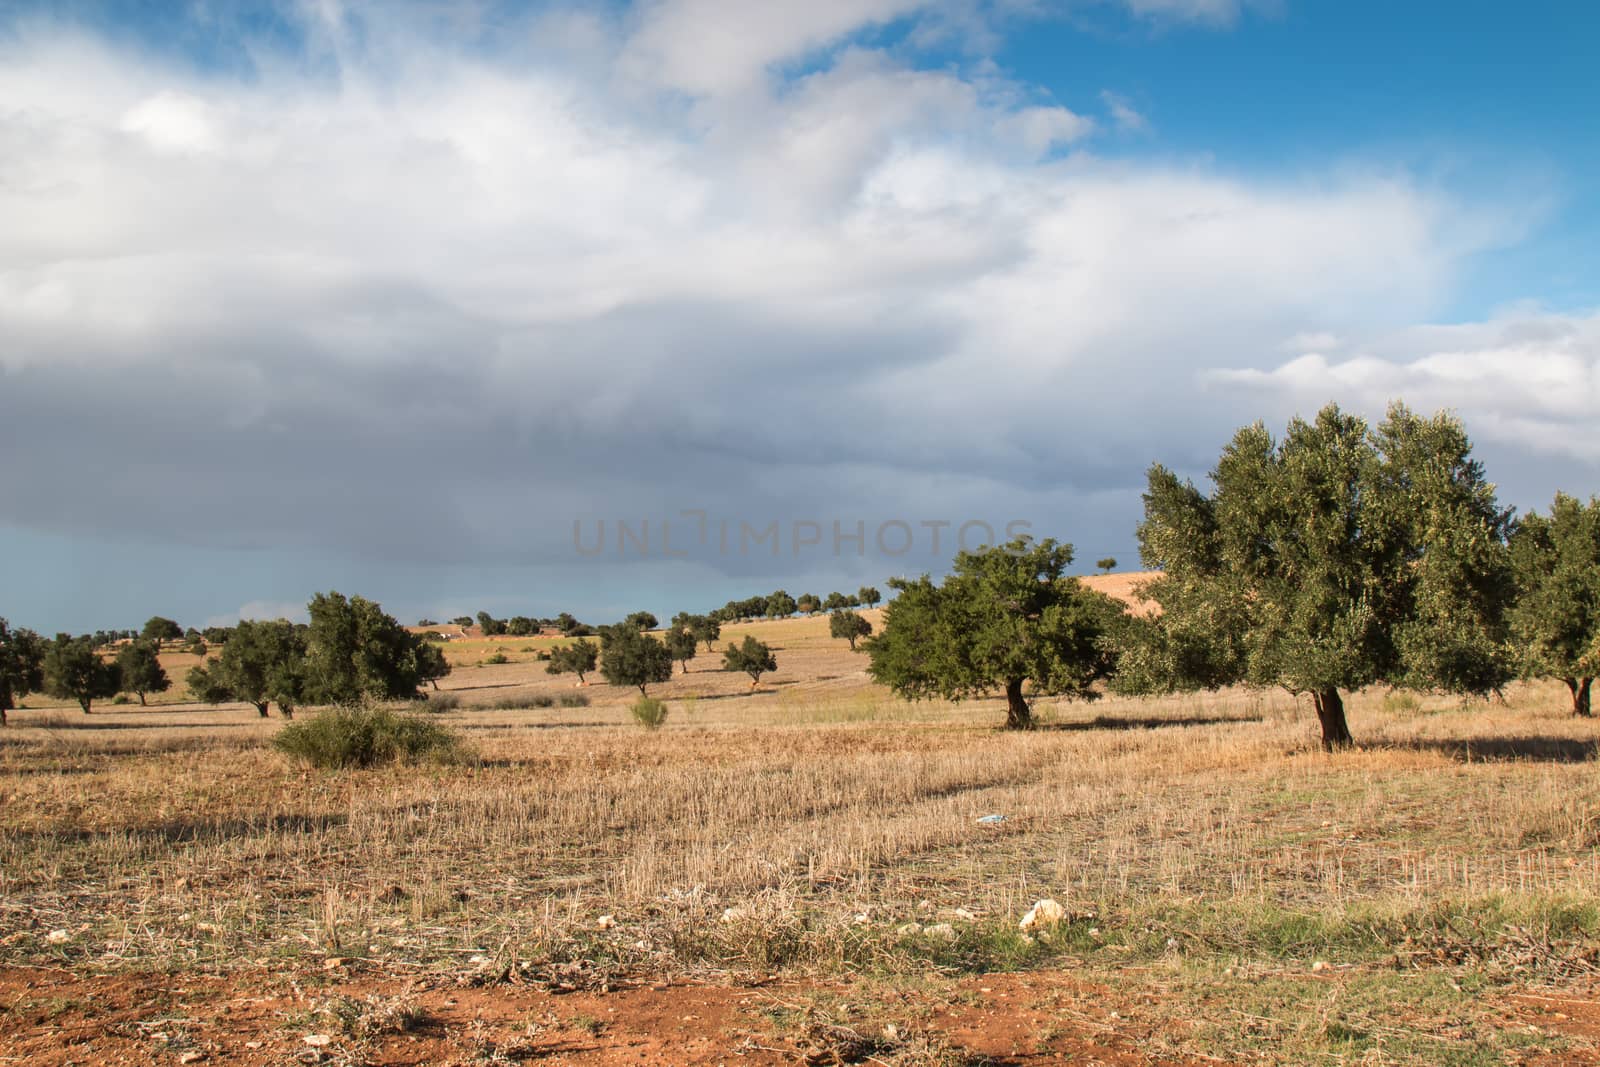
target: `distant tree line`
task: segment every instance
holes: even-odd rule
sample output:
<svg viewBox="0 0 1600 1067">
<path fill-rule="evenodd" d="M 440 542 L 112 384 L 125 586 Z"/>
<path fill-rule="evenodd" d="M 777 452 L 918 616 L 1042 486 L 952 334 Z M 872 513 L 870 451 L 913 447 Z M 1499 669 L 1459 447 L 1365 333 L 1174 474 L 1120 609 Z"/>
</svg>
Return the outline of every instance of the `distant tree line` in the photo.
<svg viewBox="0 0 1600 1067">
<path fill-rule="evenodd" d="M 265 717 L 274 702 L 285 717 L 292 717 L 296 707 L 311 704 L 353 704 L 363 700 L 415 698 L 424 684 L 434 684 L 451 671 L 440 648 L 405 629 L 375 602 L 334 592 L 316 595 L 308 605 L 309 625 L 282 621 L 245 621 L 213 632 L 218 654 L 190 670 L 186 680 L 192 696 L 206 703 L 249 702 Z M 119 649 L 114 658 L 107 659 L 96 635 L 58 634 L 52 642 L 0 619 L 0 724 L 25 694 L 36 691 L 76 702 L 87 715 L 94 702 L 127 693 L 145 703 L 148 694 L 166 692 L 172 684 L 159 659 L 161 641 L 183 639 L 186 635 L 159 617 Z"/>
<path fill-rule="evenodd" d="M 548 671 L 585 677 L 597 669 L 609 683 L 646 690 L 715 648 L 725 624 L 828 611 L 830 635 L 868 653 L 870 676 L 910 699 L 1004 695 L 1008 727 L 1032 726 L 1031 699 L 1052 695 L 1093 701 L 1103 692 L 1150 694 L 1250 686 L 1307 697 L 1329 750 L 1352 744 L 1344 694 L 1373 685 L 1492 698 L 1514 678 L 1562 680 L 1576 715 L 1592 716 L 1592 684 L 1600 672 L 1600 500 L 1557 495 L 1548 513 L 1518 517 L 1500 505 L 1460 421 L 1445 413 L 1425 418 L 1396 403 L 1376 427 L 1330 404 L 1311 421 L 1294 419 L 1279 439 L 1259 423 L 1239 430 L 1223 449 L 1204 490 L 1158 463 L 1149 469 L 1137 536 L 1143 565 L 1156 574 L 1134 591 L 1152 610 L 1133 610 L 1068 575 L 1072 546 L 1027 539 L 958 554 L 947 578 L 894 579 L 879 633 L 855 608 L 880 604 L 878 589 L 793 597 L 782 589 L 701 614 L 678 613 L 658 637 L 656 616 L 640 611 L 584 640 L 589 629 L 569 615 L 504 624 L 556 628 L 579 639 L 551 650 Z M 270 621 L 196 633 L 158 616 L 106 659 L 106 634 L 46 639 L 0 620 L 0 720 L 30 691 L 76 700 L 86 713 L 95 699 L 162 692 L 170 685 L 158 657 L 162 641 L 220 645 L 220 653 L 189 674 L 189 687 L 200 699 L 249 701 L 264 715 L 273 702 L 288 716 L 297 705 L 411 696 L 450 671 L 438 646 L 408 632 L 371 601 L 328 593 L 311 600 L 309 626 Z M 722 668 L 759 678 L 777 668 L 773 648 L 749 635 L 723 651 Z"/>
</svg>

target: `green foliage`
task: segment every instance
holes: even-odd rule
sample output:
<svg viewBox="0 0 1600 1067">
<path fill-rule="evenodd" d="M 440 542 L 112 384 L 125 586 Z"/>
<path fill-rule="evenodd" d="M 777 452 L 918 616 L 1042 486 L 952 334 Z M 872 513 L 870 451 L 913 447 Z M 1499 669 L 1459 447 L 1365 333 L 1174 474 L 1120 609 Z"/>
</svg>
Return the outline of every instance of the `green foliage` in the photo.
<svg viewBox="0 0 1600 1067">
<path fill-rule="evenodd" d="M 821 610 L 822 601 L 815 593 L 805 593 L 796 599 L 796 610 L 806 615 L 810 616 Z"/>
<path fill-rule="evenodd" d="M 44 668 L 45 646 L 39 635 L 28 629 L 12 629 L 5 618 L 0 618 L 0 725 L 5 725 L 7 715 L 27 693 L 41 689 L 44 684 Z"/>
<path fill-rule="evenodd" d="M 1109 573 L 1117 568 L 1118 562 L 1115 557 L 1106 557 L 1096 561 L 1096 566 L 1102 573 Z"/>
<path fill-rule="evenodd" d="M 600 629 L 601 672 L 609 684 L 635 686 L 646 696 L 648 684 L 669 681 L 672 674 L 673 658 L 666 645 L 626 622 Z"/>
<path fill-rule="evenodd" d="M 681 664 L 684 672 L 688 674 L 688 661 L 695 657 L 698 645 L 695 634 L 686 628 L 674 628 L 666 632 L 664 640 L 672 660 Z"/>
<path fill-rule="evenodd" d="M 833 612 L 847 609 L 850 605 L 849 599 L 839 592 L 835 591 L 828 594 L 823 603 L 823 609 L 831 613 Z"/>
<path fill-rule="evenodd" d="M 304 629 L 284 620 L 243 621 L 236 627 L 217 658 L 203 666 L 192 668 L 186 679 L 188 688 L 195 699 L 207 703 L 242 701 L 254 705 L 262 717 L 267 716 L 269 703 L 276 702 L 285 718 L 292 718 L 295 708 L 306 700 L 306 634 Z"/>
<path fill-rule="evenodd" d="M 496 619 L 487 612 L 481 610 L 476 617 L 482 636 L 497 636 L 507 634 L 508 623 L 504 620 Z"/>
<path fill-rule="evenodd" d="M 538 633 L 538 625 L 535 619 L 523 616 L 514 616 L 506 622 L 506 634 L 513 636 L 528 636 Z"/>
<path fill-rule="evenodd" d="M 730 671 L 742 671 L 752 678 L 752 687 L 758 684 L 760 675 L 777 669 L 777 661 L 771 649 L 767 644 L 747 635 L 739 646 L 729 644 L 724 653 L 724 669 Z"/>
<path fill-rule="evenodd" d="M 556 622 L 557 629 L 564 635 L 570 635 L 582 625 L 575 617 L 568 613 L 563 612 L 558 615 Z"/>
<path fill-rule="evenodd" d="M 647 729 L 656 729 L 663 725 L 667 718 L 668 708 L 664 701 L 646 696 L 640 696 L 630 707 L 630 712 L 634 719 Z"/>
<path fill-rule="evenodd" d="M 414 699 L 423 680 L 418 650 L 425 643 L 400 625 L 394 617 L 383 612 L 379 604 L 358 596 L 347 599 L 340 593 L 334 592 L 314 596 L 308 606 L 311 621 L 307 633 L 306 672 L 306 699 L 320 703 L 351 705 L 367 699 Z"/>
<path fill-rule="evenodd" d="M 92 638 L 60 634 L 46 647 L 43 660 L 43 684 L 45 692 L 52 696 L 76 701 L 87 715 L 93 700 L 110 698 L 120 691 L 120 676 L 115 666 L 102 660 L 95 648 Z"/>
<path fill-rule="evenodd" d="M 486 665 L 502 665 L 511 662 L 509 657 L 502 651 L 497 651 L 484 658 L 482 663 Z"/>
<path fill-rule="evenodd" d="M 464 615 L 455 617 L 450 620 L 452 624 L 463 627 L 470 627 L 474 622 L 473 616 Z"/>
<path fill-rule="evenodd" d="M 797 603 L 786 591 L 780 589 L 769 595 L 765 600 L 765 615 L 770 618 L 784 618 L 793 614 L 798 610 Z"/>
<path fill-rule="evenodd" d="M 119 686 L 121 691 L 137 695 L 141 706 L 145 706 L 147 693 L 167 692 L 171 684 L 165 671 L 159 662 L 156 643 L 152 640 L 139 639 L 121 649 L 115 662 L 119 675 Z"/>
<path fill-rule="evenodd" d="M 563 708 L 589 707 L 590 703 L 588 695 L 577 693 L 566 693 L 559 696 L 556 702 Z"/>
<path fill-rule="evenodd" d="M 842 610 L 830 614 L 830 636 L 848 641 L 852 651 L 856 650 L 856 643 L 858 639 L 869 636 L 872 632 L 872 626 L 870 622 L 854 611 Z"/>
<path fill-rule="evenodd" d="M 658 618 L 648 611 L 641 611 L 630 614 L 624 622 L 640 631 L 648 631 L 656 629 L 659 624 Z"/>
<path fill-rule="evenodd" d="M 443 647 L 434 639 L 430 639 L 428 635 L 423 635 L 418 639 L 413 640 L 412 651 L 418 683 L 428 683 L 436 690 L 438 680 L 449 675 L 452 669 L 444 654 Z"/>
<path fill-rule="evenodd" d="M 1572 497 L 1558 493 L 1547 517 L 1532 512 L 1519 521 L 1510 539 L 1510 551 L 1518 596 L 1510 615 L 1510 628 L 1521 674 L 1531 678 L 1555 677 L 1565 681 L 1572 695 L 1575 714 L 1591 715 L 1590 688 L 1594 677 L 1600 673 L 1600 501 L 1592 497 L 1587 505 Z"/>
<path fill-rule="evenodd" d="M 444 726 L 421 715 L 395 712 L 379 706 L 349 706 L 328 709 L 304 721 L 286 725 L 273 740 L 274 747 L 293 759 L 321 769 L 362 768 L 397 762 L 414 763 L 426 760 L 450 762 L 460 758 L 464 749 L 455 734 Z"/>
<path fill-rule="evenodd" d="M 1339 691 L 1378 683 L 1481 694 L 1501 686 L 1510 673 L 1504 620 L 1512 589 L 1505 539 L 1510 515 L 1499 507 L 1458 421 L 1444 414 L 1425 419 L 1396 404 L 1376 431 L 1330 404 L 1310 423 L 1295 419 L 1280 443 L 1259 424 L 1238 431 L 1210 476 L 1216 489 L 1209 497 L 1158 464 L 1150 470 L 1139 536 L 1143 563 L 1164 573 L 1140 591 L 1162 607 L 1161 615 L 1127 623 L 1119 687 L 1128 693 L 1216 687 L 1240 683 L 1312 694 L 1328 748 L 1351 742 Z"/>
<path fill-rule="evenodd" d="M 1072 557 L 1072 548 L 1049 539 L 1036 543 L 1024 537 L 1003 546 L 958 553 L 952 574 L 941 587 L 925 575 L 916 580 L 894 579 L 890 583 L 898 594 L 886 609 L 882 632 L 866 642 L 872 677 L 909 699 L 937 697 L 958 700 L 1004 689 L 1008 704 L 1007 727 L 1024 729 L 1032 726 L 1031 710 L 1023 695 L 1024 683 L 1031 683 L 1033 692 L 1089 700 L 1097 698 L 1093 685 L 1110 674 L 1117 662 L 1108 635 L 1121 618 L 1121 605 L 1063 574 Z"/>
<path fill-rule="evenodd" d="M 870 608 L 876 606 L 882 599 L 880 591 L 876 587 L 870 586 L 862 586 L 857 594 L 856 599 L 859 604 Z"/>
<path fill-rule="evenodd" d="M 721 632 L 720 620 L 714 615 L 696 615 L 690 617 L 689 628 L 697 640 L 703 644 L 708 652 L 714 650 L 714 643 L 720 638 Z"/>
<path fill-rule="evenodd" d="M 575 673 L 582 684 L 585 674 L 594 670 L 598 662 L 599 649 L 593 642 L 578 640 L 569 645 L 559 646 L 552 650 L 549 662 L 546 668 L 547 674 Z"/>
<path fill-rule="evenodd" d="M 163 641 L 176 641 L 184 638 L 184 631 L 176 621 L 158 616 L 154 616 L 145 623 L 140 635 L 145 640 L 159 645 Z"/>
</svg>

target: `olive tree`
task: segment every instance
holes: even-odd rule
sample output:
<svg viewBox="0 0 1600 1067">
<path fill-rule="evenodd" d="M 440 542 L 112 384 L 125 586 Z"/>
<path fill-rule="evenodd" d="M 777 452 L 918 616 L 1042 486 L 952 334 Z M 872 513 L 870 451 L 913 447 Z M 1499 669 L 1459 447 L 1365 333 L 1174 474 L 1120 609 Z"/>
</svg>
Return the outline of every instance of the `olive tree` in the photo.
<svg viewBox="0 0 1600 1067">
<path fill-rule="evenodd" d="M 166 692 L 170 687 L 171 683 L 158 658 L 158 645 L 152 640 L 139 639 L 123 647 L 119 652 L 115 662 L 119 675 L 119 691 L 137 694 L 141 706 L 146 706 L 148 693 Z"/>
<path fill-rule="evenodd" d="M 37 634 L 30 630 L 11 627 L 5 618 L 0 618 L 0 727 L 6 724 L 8 712 L 14 709 L 26 694 L 41 689 L 44 684 L 44 643 Z"/>
<path fill-rule="evenodd" d="M 1161 613 L 1131 621 L 1126 629 L 1118 688 L 1131 692 L 1187 690 L 1242 684 L 1310 695 L 1328 750 L 1352 743 L 1341 692 L 1378 683 L 1483 695 L 1497 690 L 1511 675 L 1504 620 L 1513 589 L 1506 542 L 1510 515 L 1499 507 L 1460 423 L 1444 413 L 1425 419 L 1396 404 L 1376 429 L 1330 404 L 1311 423 L 1295 418 L 1280 442 L 1258 423 L 1237 432 L 1212 471 L 1209 495 L 1158 464 L 1149 471 L 1139 541 L 1143 563 L 1163 574 L 1140 589 Z"/>
<path fill-rule="evenodd" d="M 1520 672 L 1526 677 L 1560 678 L 1570 690 L 1574 715 L 1591 716 L 1591 686 L 1600 668 L 1600 501 L 1592 497 L 1587 504 L 1564 494 L 1557 494 L 1546 517 L 1534 512 L 1520 519 L 1509 539 L 1517 596 L 1510 615 L 1510 627 Z"/>
<path fill-rule="evenodd" d="M 872 633 L 872 624 L 855 611 L 842 610 L 830 614 L 830 635 L 835 638 L 846 639 L 852 651 L 856 650 L 856 643 L 858 639 L 868 636 Z"/>
<path fill-rule="evenodd" d="M 665 633 L 665 643 L 672 660 L 681 664 L 683 673 L 688 674 L 688 661 L 695 657 L 698 646 L 697 638 L 691 630 L 681 627 L 675 627 Z"/>
<path fill-rule="evenodd" d="M 747 635 L 740 645 L 728 645 L 724 653 L 724 670 L 739 671 L 747 674 L 752 678 L 751 689 L 757 688 L 761 674 L 776 670 L 777 664 L 775 656 L 771 648 L 765 643 Z"/>
<path fill-rule="evenodd" d="M 647 697 L 647 684 L 671 681 L 673 658 L 665 644 L 626 622 L 614 626 L 602 627 L 600 631 L 601 672 L 609 684 L 635 686 Z"/>
<path fill-rule="evenodd" d="M 551 657 L 546 667 L 546 673 L 553 675 L 568 673 L 575 673 L 581 685 L 586 684 L 585 675 L 595 669 L 598 663 L 599 649 L 594 643 L 584 640 L 578 640 L 570 644 L 556 647 L 551 652 Z"/>
<path fill-rule="evenodd" d="M 142 629 L 140 636 L 145 640 L 153 642 L 158 646 L 164 641 L 175 641 L 183 639 L 185 635 L 184 631 L 176 621 L 155 615 L 147 621 Z"/>
<path fill-rule="evenodd" d="M 349 705 L 368 699 L 415 699 L 424 676 L 417 649 L 424 641 L 404 628 L 393 616 L 386 614 L 378 603 L 359 596 L 347 598 L 338 592 L 315 595 L 308 605 L 310 623 L 306 635 L 306 695 L 309 700 L 323 703 Z"/>
<path fill-rule="evenodd" d="M 48 695 L 76 701 L 85 714 L 89 714 L 93 700 L 112 697 L 120 691 L 119 673 L 114 665 L 103 660 L 89 637 L 75 637 L 61 633 L 46 648 L 43 663 L 43 688 Z"/>
<path fill-rule="evenodd" d="M 186 678 L 187 687 L 194 698 L 205 703 L 245 702 L 254 706 L 262 718 L 266 717 L 271 703 L 276 702 L 284 718 L 292 718 L 295 708 L 306 699 L 307 643 L 305 629 L 285 620 L 242 621 L 221 649 L 219 656 L 205 664 L 191 669 Z"/>
<path fill-rule="evenodd" d="M 1007 729 L 1031 729 L 1031 708 L 1023 692 L 1092 700 L 1100 695 L 1092 686 L 1111 672 L 1117 661 L 1108 635 L 1122 612 L 1121 605 L 1064 574 L 1073 557 L 1071 545 L 1020 538 L 1002 546 L 959 552 L 951 574 L 941 585 L 925 575 L 917 579 L 891 579 L 890 586 L 898 593 L 885 610 L 881 632 L 865 642 L 871 676 L 908 699 L 940 697 L 954 701 L 1002 690 L 1007 702 Z"/>
</svg>

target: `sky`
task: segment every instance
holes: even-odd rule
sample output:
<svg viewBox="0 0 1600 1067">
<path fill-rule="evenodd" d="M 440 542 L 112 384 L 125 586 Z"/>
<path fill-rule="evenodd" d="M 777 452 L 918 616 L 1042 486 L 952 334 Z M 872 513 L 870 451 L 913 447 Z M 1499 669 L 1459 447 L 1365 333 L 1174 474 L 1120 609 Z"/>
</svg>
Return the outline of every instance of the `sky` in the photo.
<svg viewBox="0 0 1600 1067">
<path fill-rule="evenodd" d="M 1505 503 L 1524 511 L 1598 490 L 1600 437 L 1590 431 L 1600 388 L 1599 6 L 1584 2 L 1382 4 L 1363 0 L 663 0 L 602 4 L 322 0 L 286 3 L 0 2 L 0 616 L 47 633 L 137 626 L 156 613 L 195 626 L 302 613 L 311 594 L 330 589 L 373 597 L 405 621 L 486 611 L 609 621 L 640 608 L 664 616 L 775 589 L 823 593 L 946 568 L 954 551 L 1021 533 L 1073 543 L 1083 571 L 1106 555 L 1133 569 L 1145 471 L 1157 461 L 1201 481 L 1234 429 L 1260 419 L 1275 429 L 1332 401 L 1377 420 L 1392 400 L 1461 417 Z"/>
</svg>

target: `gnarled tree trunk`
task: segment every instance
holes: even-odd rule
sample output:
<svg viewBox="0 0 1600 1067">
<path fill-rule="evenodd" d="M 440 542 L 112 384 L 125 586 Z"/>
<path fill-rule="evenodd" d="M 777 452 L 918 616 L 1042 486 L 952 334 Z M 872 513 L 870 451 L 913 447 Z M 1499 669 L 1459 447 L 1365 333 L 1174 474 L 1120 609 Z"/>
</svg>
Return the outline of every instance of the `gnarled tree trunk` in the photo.
<svg viewBox="0 0 1600 1067">
<path fill-rule="evenodd" d="M 1571 692 L 1574 714 L 1583 717 L 1592 717 L 1591 696 L 1592 676 L 1581 678 L 1567 678 L 1563 679 Z"/>
<path fill-rule="evenodd" d="M 1312 692 L 1311 697 L 1321 725 L 1323 749 L 1331 751 L 1353 745 L 1353 740 L 1348 729 L 1343 702 L 1336 687 Z"/>
<path fill-rule="evenodd" d="M 1008 706 L 1006 728 L 1022 730 L 1031 729 L 1033 725 L 1030 708 L 1022 695 L 1023 679 L 1009 679 L 1005 688 Z"/>
</svg>

